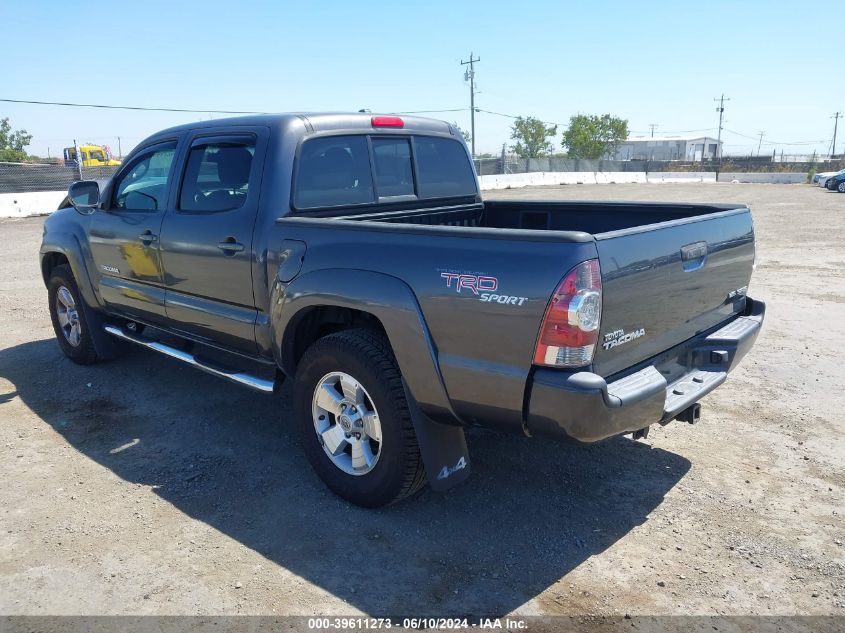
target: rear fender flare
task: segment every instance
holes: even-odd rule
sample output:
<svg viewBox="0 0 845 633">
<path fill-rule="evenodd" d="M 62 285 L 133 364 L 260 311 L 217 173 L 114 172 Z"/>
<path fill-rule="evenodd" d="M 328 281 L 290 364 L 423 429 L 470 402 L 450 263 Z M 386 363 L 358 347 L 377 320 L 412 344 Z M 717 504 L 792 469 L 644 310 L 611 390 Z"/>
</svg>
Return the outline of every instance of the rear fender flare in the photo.
<svg viewBox="0 0 845 633">
<path fill-rule="evenodd" d="M 411 288 L 401 280 L 386 274 L 371 271 L 343 269 L 324 269 L 300 275 L 287 285 L 275 279 L 271 294 L 271 315 L 274 354 L 279 365 L 287 375 L 295 374 L 291 326 L 296 324 L 298 314 L 307 309 L 320 306 L 338 306 L 369 313 L 378 319 L 384 328 L 406 383 L 411 394 L 425 415 L 439 422 L 459 424 L 450 403 L 439 369 L 436 352 L 419 305 Z"/>
<path fill-rule="evenodd" d="M 436 352 L 419 305 L 413 292 L 405 283 L 395 277 L 370 271 L 339 269 L 325 269 L 301 275 L 288 285 L 276 279 L 271 294 L 271 316 L 274 340 L 273 348 L 279 364 L 288 375 L 293 375 L 295 370 L 291 337 L 298 322 L 297 316 L 304 310 L 319 306 L 338 306 L 370 313 L 380 321 L 385 330 L 401 371 L 410 413 L 429 483 L 433 490 L 445 491 L 466 480 L 470 473 L 470 461 L 463 427 L 452 409 L 439 369 Z"/>
</svg>

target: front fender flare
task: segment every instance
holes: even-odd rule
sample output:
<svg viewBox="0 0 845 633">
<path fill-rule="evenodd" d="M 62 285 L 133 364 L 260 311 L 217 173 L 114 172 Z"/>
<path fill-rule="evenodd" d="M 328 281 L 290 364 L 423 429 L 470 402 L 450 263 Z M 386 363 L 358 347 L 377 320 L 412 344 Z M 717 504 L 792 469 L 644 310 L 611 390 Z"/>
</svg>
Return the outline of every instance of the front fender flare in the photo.
<svg viewBox="0 0 845 633">
<path fill-rule="evenodd" d="M 102 359 L 110 359 L 116 357 L 123 347 L 118 340 L 106 334 L 102 328 L 106 319 L 106 315 L 100 308 L 99 297 L 90 277 L 85 255 L 81 244 L 75 235 L 62 232 L 51 232 L 44 235 L 40 251 L 40 261 L 42 276 L 46 286 L 49 281 L 49 274 L 44 267 L 44 258 L 53 253 L 58 253 L 64 256 L 67 260 L 79 291 L 82 296 L 82 306 L 98 356 Z"/>
<path fill-rule="evenodd" d="M 100 307 L 100 301 L 90 276 L 87 263 L 90 257 L 86 258 L 82 245 L 76 236 L 70 233 L 60 232 L 48 232 L 43 236 L 40 252 L 40 260 L 42 275 L 45 285 L 49 282 L 49 276 L 44 269 L 44 258 L 51 253 L 58 253 L 63 255 L 68 261 L 80 292 L 88 306 L 95 309 Z"/>
</svg>

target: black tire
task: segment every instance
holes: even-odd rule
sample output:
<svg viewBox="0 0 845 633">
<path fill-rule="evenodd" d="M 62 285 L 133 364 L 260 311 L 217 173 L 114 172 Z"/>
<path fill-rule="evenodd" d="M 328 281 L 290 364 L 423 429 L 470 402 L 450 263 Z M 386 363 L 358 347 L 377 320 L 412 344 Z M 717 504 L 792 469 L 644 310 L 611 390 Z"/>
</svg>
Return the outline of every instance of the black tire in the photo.
<svg viewBox="0 0 845 633">
<path fill-rule="evenodd" d="M 52 269 L 48 285 L 48 291 L 49 311 L 54 330 L 59 346 L 67 357 L 74 362 L 81 365 L 90 365 L 100 360 L 93 343 L 79 290 L 69 265 L 63 264 Z M 78 344 L 73 345 L 67 337 L 63 328 L 59 321 L 58 306 L 58 295 L 61 288 L 67 289 L 72 297 L 76 309 L 75 313 L 80 329 Z"/>
<path fill-rule="evenodd" d="M 836 187 L 835 183 L 832 179 L 828 179 L 825 184 L 825 188 L 831 191 L 834 191 Z"/>
<path fill-rule="evenodd" d="M 424 487 L 426 478 L 402 383 L 400 372 L 389 344 L 382 335 L 367 330 L 357 329 L 332 334 L 318 340 L 305 353 L 299 364 L 293 389 L 295 419 L 301 433 L 306 456 L 317 474 L 335 494 L 359 506 L 379 507 L 397 502 L 414 494 Z M 362 475 L 348 474 L 335 465 L 324 450 L 316 431 L 311 409 L 314 392 L 323 377 L 332 372 L 344 372 L 355 378 L 367 392 L 378 412 L 383 440 L 378 459 L 370 471 Z"/>
</svg>

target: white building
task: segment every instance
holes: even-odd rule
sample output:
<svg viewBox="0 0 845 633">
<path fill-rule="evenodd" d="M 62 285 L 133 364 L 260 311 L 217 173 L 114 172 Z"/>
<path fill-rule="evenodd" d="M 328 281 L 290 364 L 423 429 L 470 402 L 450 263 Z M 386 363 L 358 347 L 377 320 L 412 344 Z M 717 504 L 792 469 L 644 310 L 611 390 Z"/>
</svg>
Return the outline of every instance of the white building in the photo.
<svg viewBox="0 0 845 633">
<path fill-rule="evenodd" d="M 710 160 L 717 158 L 717 139 L 707 136 L 640 136 L 629 138 L 619 146 L 614 156 L 615 160 L 669 160 L 692 161 Z"/>
</svg>

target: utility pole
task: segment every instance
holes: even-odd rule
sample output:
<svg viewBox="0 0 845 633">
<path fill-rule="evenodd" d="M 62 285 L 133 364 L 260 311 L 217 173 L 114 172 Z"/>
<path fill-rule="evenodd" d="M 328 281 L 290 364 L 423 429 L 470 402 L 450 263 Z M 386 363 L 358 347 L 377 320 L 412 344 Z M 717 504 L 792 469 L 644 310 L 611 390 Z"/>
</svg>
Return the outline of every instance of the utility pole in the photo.
<svg viewBox="0 0 845 633">
<path fill-rule="evenodd" d="M 75 154 L 78 180 L 83 180 L 82 169 L 82 156 L 76 139 L 74 138 L 73 143 Z"/>
<path fill-rule="evenodd" d="M 760 155 L 762 139 L 765 134 L 765 131 L 761 131 L 760 130 L 759 135 L 757 154 L 758 158 Z"/>
<path fill-rule="evenodd" d="M 724 102 L 730 100 L 729 98 L 725 98 L 723 92 L 718 99 L 714 98 L 714 101 L 719 101 L 719 106 L 717 110 L 719 113 L 719 121 L 716 152 L 717 164 L 717 174 L 716 179 L 718 182 L 718 177 L 721 164 L 722 155 L 721 146 L 721 136 L 723 125 Z"/>
<path fill-rule="evenodd" d="M 654 136 L 654 131 L 657 126 L 658 128 L 658 124 L 657 124 L 651 123 L 653 124 L 649 124 L 649 125 L 651 129 L 651 138 L 655 137 Z"/>
<path fill-rule="evenodd" d="M 461 61 L 461 65 L 468 65 L 469 67 L 465 72 L 465 82 L 467 79 L 470 83 L 471 126 L 471 152 L 474 159 L 475 156 L 475 143 L 476 139 L 475 126 L 475 113 L 474 98 L 476 93 L 474 83 L 474 62 L 480 62 L 480 58 L 474 58 L 472 51 L 469 60 L 470 61 Z"/>
<path fill-rule="evenodd" d="M 122 161 L 123 155 L 122 157 L 121 141 L 121 137 L 119 136 L 117 136 L 119 152 L 119 156 Z"/>
<path fill-rule="evenodd" d="M 833 141 L 831 158 L 836 155 L 836 142 L 838 127 L 838 120 L 843 116 L 841 112 L 837 111 L 831 118 L 835 118 L 835 123 Z"/>
</svg>

